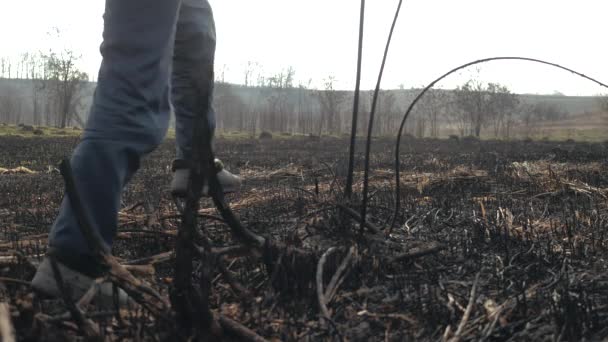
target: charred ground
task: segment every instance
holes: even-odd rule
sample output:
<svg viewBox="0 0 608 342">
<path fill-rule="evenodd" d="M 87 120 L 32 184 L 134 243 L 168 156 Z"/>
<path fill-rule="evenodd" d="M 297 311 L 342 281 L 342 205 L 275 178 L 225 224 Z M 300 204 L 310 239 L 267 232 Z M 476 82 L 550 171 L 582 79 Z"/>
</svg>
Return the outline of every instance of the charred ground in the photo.
<svg viewBox="0 0 608 342">
<path fill-rule="evenodd" d="M 596 340 L 608 336 L 608 238 L 607 234 L 608 204 L 607 146 L 603 144 L 458 140 L 407 140 L 402 147 L 402 211 L 390 237 L 383 233 L 359 235 L 359 225 L 335 206 L 341 203 L 348 142 L 341 139 L 290 138 L 267 140 L 218 140 L 216 150 L 227 166 L 245 179 L 241 193 L 229 196 L 230 204 L 247 227 L 299 251 L 309 251 L 309 258 L 298 257 L 288 249 L 277 251 L 272 261 L 251 257 L 229 258 L 227 265 L 235 281 L 247 289 L 239 293 L 222 274 L 213 274 L 211 307 L 269 339 L 383 341 L 459 339 L 464 340 Z M 23 165 L 35 173 L 4 173 L 0 175 L 0 267 L 2 301 L 10 304 L 12 320 L 20 340 L 62 340 L 79 336 L 78 327 L 65 316 L 61 301 L 39 300 L 29 287 L 14 280 L 30 280 L 45 249 L 46 237 L 63 195 L 63 179 L 52 167 L 74 147 L 75 138 L 0 137 L 0 167 L 12 169 Z M 124 263 L 173 250 L 179 215 L 167 190 L 174 145 L 170 139 L 142 162 L 141 169 L 126 190 L 119 219 L 119 234 L 113 251 Z M 374 225 L 383 229 L 390 220 L 394 203 L 393 140 L 374 140 L 369 217 Z M 109 337 L 142 340 L 165 339 L 172 331 L 135 305 L 118 313 L 89 308 L 87 313 Z M 323 280 L 326 287 L 348 254 L 346 276 L 327 305 L 333 322 L 320 319 L 315 277 L 319 259 L 330 247 L 338 247 L 327 259 Z M 232 245 L 230 232 L 219 218 L 210 200 L 203 200 L 201 215 L 207 235 L 217 247 Z M 165 295 L 172 281 L 172 261 L 159 261 L 137 273 Z M 427 255 L 416 255 L 416 251 L 428 251 Z"/>
</svg>

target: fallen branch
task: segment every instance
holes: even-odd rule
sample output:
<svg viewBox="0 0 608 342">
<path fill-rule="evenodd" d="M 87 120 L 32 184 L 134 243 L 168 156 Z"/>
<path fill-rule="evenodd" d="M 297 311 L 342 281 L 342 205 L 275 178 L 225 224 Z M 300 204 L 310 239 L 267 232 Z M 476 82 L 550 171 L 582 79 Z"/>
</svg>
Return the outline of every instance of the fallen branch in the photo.
<svg viewBox="0 0 608 342">
<path fill-rule="evenodd" d="M 335 203 L 335 206 L 340 209 L 349 216 L 353 219 L 358 222 L 371 231 L 375 234 L 378 234 L 381 230 L 373 224 L 367 221 L 368 220 L 363 221 L 359 213 L 345 205 L 341 203 Z M 326 204 L 319 200 L 315 194 L 307 190 L 298 187 L 294 187 L 294 189 L 304 191 L 302 192 L 308 193 L 315 202 L 321 204 Z M 322 209 L 325 210 L 325 208 Z"/>
<path fill-rule="evenodd" d="M 172 251 L 168 251 L 170 252 L 165 252 L 155 255 L 129 261 L 123 263 L 123 265 L 153 265 L 157 263 L 168 261 L 172 260 L 174 257 L 174 252 Z"/>
<path fill-rule="evenodd" d="M 142 276 L 146 276 L 150 277 L 155 275 L 155 269 L 152 264 L 148 264 L 146 265 L 123 265 L 124 268 L 131 273 L 135 275 Z"/>
<path fill-rule="evenodd" d="M 217 255 L 218 256 L 243 256 L 251 254 L 252 252 L 250 248 L 246 246 L 240 246 L 235 246 L 221 247 L 215 248 L 211 248 L 212 253 Z"/>
<path fill-rule="evenodd" d="M 433 243 L 425 248 L 415 247 L 411 250 L 405 253 L 400 254 L 390 259 L 391 263 L 400 261 L 404 261 L 410 259 L 412 259 L 436 253 L 445 249 L 448 246 L 438 243 Z"/>
<path fill-rule="evenodd" d="M 31 284 L 30 282 L 19 279 L 4 277 L 0 277 L 0 282 L 14 283 L 26 286 L 31 286 Z"/>
<path fill-rule="evenodd" d="M 368 221 L 367 220 L 363 221 L 361 217 L 359 213 L 358 213 L 354 210 L 342 204 L 338 203 L 335 205 L 345 213 L 368 229 L 372 231 L 374 234 L 378 234 L 380 231 L 380 229 Z"/>
<path fill-rule="evenodd" d="M 135 229 L 127 229 L 118 231 L 115 238 L 118 239 L 127 239 L 135 237 L 138 237 L 138 235 L 148 235 L 166 237 L 171 238 L 175 238 L 177 235 L 177 231 L 168 230 L 166 231 L 151 230 Z"/>
<path fill-rule="evenodd" d="M 224 220 L 220 217 L 213 215 L 198 212 L 198 217 L 200 218 L 204 218 L 209 219 L 220 222 L 224 222 Z M 181 218 L 181 215 L 177 214 L 169 214 L 160 217 L 159 220 L 173 219 L 177 219 Z"/>
<path fill-rule="evenodd" d="M 257 235 L 244 227 L 225 201 L 222 194 L 221 194 L 216 191 L 212 196 L 214 203 L 226 224 L 230 227 L 234 237 L 248 246 L 259 250 L 263 248 L 267 242 L 263 237 Z M 217 176 L 211 177 L 212 181 L 214 178 L 218 184 Z"/>
<path fill-rule="evenodd" d="M 236 336 L 245 341 L 252 342 L 267 342 L 269 341 L 260 336 L 250 329 L 235 321 L 223 315 L 218 315 L 220 326 L 221 324 L 222 329 L 232 335 Z"/>
<path fill-rule="evenodd" d="M 110 255 L 106 255 L 104 262 L 105 264 L 110 266 L 109 275 L 111 280 L 117 284 L 121 288 L 135 301 L 151 312 L 154 315 L 160 318 L 168 318 L 169 306 L 167 300 L 145 282 L 135 277 L 126 269 L 121 265 Z"/>
<path fill-rule="evenodd" d="M 418 322 L 414 319 L 404 314 L 395 313 L 391 313 L 383 314 L 370 312 L 366 310 L 363 310 L 357 313 L 358 316 L 363 316 L 377 318 L 386 318 L 398 320 L 405 322 L 406 322 L 412 325 L 416 325 Z"/>
<path fill-rule="evenodd" d="M 55 324 L 60 323 L 67 323 L 71 316 L 69 312 L 64 312 L 64 313 L 52 316 L 46 315 L 48 314 L 37 313 L 34 318 L 42 322 Z M 91 312 L 83 314 L 90 319 L 97 318 L 101 318 L 115 315 L 117 313 L 112 310 L 108 311 Z"/>
<path fill-rule="evenodd" d="M 241 299 L 245 299 L 251 297 L 251 293 L 233 277 L 228 268 L 224 265 L 223 258 L 218 258 L 218 266 L 220 271 L 224 278 L 235 292 Z"/>
</svg>

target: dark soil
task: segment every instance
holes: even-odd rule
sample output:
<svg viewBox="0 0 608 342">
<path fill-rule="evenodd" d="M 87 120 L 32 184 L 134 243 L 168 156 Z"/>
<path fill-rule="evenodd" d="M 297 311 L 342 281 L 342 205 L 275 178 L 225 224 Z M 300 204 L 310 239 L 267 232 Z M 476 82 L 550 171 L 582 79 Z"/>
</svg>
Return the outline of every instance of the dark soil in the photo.
<svg viewBox="0 0 608 342">
<path fill-rule="evenodd" d="M 227 198 L 244 225 L 257 233 L 290 247 L 276 251 L 272 261 L 251 256 L 230 258 L 225 262 L 233 277 L 249 291 L 246 297 L 238 293 L 218 271 L 213 274 L 212 309 L 245 325 L 268 340 L 303 341 L 335 340 L 362 341 L 461 340 L 517 341 L 600 340 L 608 337 L 608 183 L 607 164 L 608 148 L 603 144 L 434 140 L 408 139 L 402 147 L 401 209 L 395 226 L 388 235 L 394 204 L 393 141 L 380 139 L 373 142 L 369 221 L 382 230 L 380 234 L 362 233 L 359 224 L 336 207 L 337 202 L 360 211 L 358 195 L 348 204 L 341 196 L 346 172 L 348 141 L 330 138 L 312 139 L 306 138 L 216 141 L 216 151 L 228 169 L 244 177 L 243 191 Z M 82 333 L 68 314 L 61 300 L 43 299 L 14 279 L 29 281 L 46 248 L 46 235 L 54 219 L 64 192 L 63 179 L 54 167 L 73 147 L 76 139 L 51 137 L 32 138 L 0 137 L 0 168 L 25 167 L 35 173 L 5 171 L 0 174 L 0 299 L 9 305 L 12 321 L 19 340 L 59 341 L 82 338 Z M 112 253 L 125 262 L 173 250 L 179 217 L 168 191 L 175 142 L 169 140 L 147 158 L 122 197 L 119 233 Z M 88 306 L 84 315 L 100 326 L 103 335 L 113 340 L 163 340 L 173 335 L 172 327 L 160 323 L 137 305 L 115 312 Z M 338 248 L 328 257 L 323 276 L 325 288 L 349 251 L 353 251 L 342 283 L 327 306 L 332 320 L 322 319 L 316 293 L 315 275 L 319 257 L 331 247 Z M 218 215 L 209 198 L 202 200 L 204 231 L 216 247 L 235 245 L 227 225 L 210 217 Z M 141 276 L 165 296 L 172 284 L 173 262 L 154 263 L 154 275 Z M 358 155 L 355 193 L 360 194 L 363 164 L 361 144 Z M 309 254 L 305 257 L 292 253 L 294 247 Z M 193 282 L 197 283 L 201 272 L 195 267 Z"/>
</svg>

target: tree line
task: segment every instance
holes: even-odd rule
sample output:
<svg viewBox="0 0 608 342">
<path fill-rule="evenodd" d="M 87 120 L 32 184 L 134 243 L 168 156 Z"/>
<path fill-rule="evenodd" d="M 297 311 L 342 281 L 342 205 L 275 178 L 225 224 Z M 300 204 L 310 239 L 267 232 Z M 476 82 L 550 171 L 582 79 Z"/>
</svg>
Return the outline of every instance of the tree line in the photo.
<svg viewBox="0 0 608 342">
<path fill-rule="evenodd" d="M 323 81 L 324 89 L 311 89 L 302 84 L 293 85 L 293 69 L 289 68 L 287 72 L 259 80 L 259 84 L 239 85 L 229 84 L 219 80 L 216 85 L 214 104 L 218 114 L 218 128 L 227 131 L 249 132 L 252 136 L 262 131 L 310 134 L 318 136 L 323 134 L 340 135 L 349 134 L 353 92 L 335 90 L 335 77 L 329 76 Z M 568 113 L 556 104 L 546 101 L 540 101 L 532 104 L 522 100 L 521 96 L 513 93 L 505 86 L 498 83 L 485 83 L 472 79 L 453 90 L 434 89 L 430 91 L 418 102 L 406 127 L 406 133 L 416 137 L 438 137 L 453 133 L 463 136 L 489 136 L 508 139 L 516 135 L 530 136 L 538 132 L 543 123 L 562 120 Z M 396 134 L 401 119 L 407 107 L 421 89 L 400 89 L 396 90 L 380 90 L 374 134 L 379 136 Z M 360 98 L 358 134 L 366 134 L 373 91 L 363 91 Z"/>
<path fill-rule="evenodd" d="M 320 90 L 311 87 L 312 80 L 296 83 L 295 69 L 290 67 L 271 75 L 264 75 L 256 64 L 249 63 L 244 74 L 244 85 L 225 83 L 223 69 L 219 68 L 215 89 L 214 104 L 217 115 L 217 128 L 222 131 L 249 132 L 253 137 L 264 131 L 293 134 L 320 135 L 342 135 L 350 132 L 353 91 L 336 90 L 336 78 L 330 74 L 324 79 Z M 561 120 L 568 114 L 558 106 L 546 101 L 529 104 L 505 85 L 491 82 L 486 83 L 474 78 L 453 90 L 434 89 L 427 93 L 416 106 L 406 126 L 406 133 L 418 137 L 435 137 L 457 134 L 461 136 L 489 136 L 508 139 L 516 135 L 530 136 L 536 133 L 544 122 Z M 0 122 L 15 124 L 21 123 L 59 127 L 84 126 L 94 87 L 88 76 L 77 67 L 79 56 L 69 49 L 58 52 L 25 54 L 16 62 L 0 57 Z M 403 114 L 420 89 L 394 89 L 382 90 L 379 95 L 374 135 L 395 135 Z M 363 91 L 360 99 L 359 134 L 366 134 L 373 91 Z M 598 96 L 598 107 L 608 111 L 608 99 Z"/>
</svg>

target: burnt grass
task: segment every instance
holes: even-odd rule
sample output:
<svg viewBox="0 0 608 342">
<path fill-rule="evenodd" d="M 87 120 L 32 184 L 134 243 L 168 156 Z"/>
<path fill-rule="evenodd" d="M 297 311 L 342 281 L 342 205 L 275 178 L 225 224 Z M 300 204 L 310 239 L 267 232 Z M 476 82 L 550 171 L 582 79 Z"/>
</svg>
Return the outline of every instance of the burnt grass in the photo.
<svg viewBox="0 0 608 342">
<path fill-rule="evenodd" d="M 211 303 L 212 309 L 245 325 L 267 339 L 291 341 L 333 341 L 484 340 L 492 341 L 597 340 L 608 337 L 608 206 L 608 178 L 606 161 L 608 146 L 601 144 L 542 142 L 518 142 L 409 139 L 402 144 L 401 208 L 395 228 L 387 235 L 394 204 L 393 139 L 377 139 L 373 143 L 369 220 L 382 230 L 381 234 L 362 234 L 358 223 L 335 207 L 342 199 L 348 141 L 326 137 L 317 142 L 304 137 L 275 140 L 216 140 L 216 151 L 227 167 L 244 178 L 242 191 L 227 198 L 244 225 L 257 233 L 290 246 L 268 261 L 253 256 L 227 258 L 226 263 L 234 279 L 248 290 L 247 296 L 234 290 L 217 270 L 213 273 Z M 79 340 L 83 336 L 60 300 L 42 298 L 17 280 L 29 281 L 45 250 L 48 231 L 57 213 L 64 189 L 62 176 L 52 168 L 74 148 L 75 138 L 38 138 L 0 137 L 0 168 L 26 167 L 35 173 L 0 173 L 0 301 L 8 303 L 18 339 L 32 341 Z M 126 262 L 173 250 L 179 214 L 168 192 L 174 144 L 170 139 L 142 161 L 141 168 L 123 194 L 118 233 L 113 254 Z M 119 311 L 103 311 L 90 304 L 85 312 L 111 340 L 165 340 L 172 328 L 158 322 L 136 304 Z M 328 258 L 323 277 L 326 287 L 351 246 L 356 246 L 343 281 L 328 304 L 332 322 L 322 319 L 316 294 L 315 274 L 319 257 L 330 247 L 338 247 Z M 209 199 L 202 199 L 202 229 L 216 247 L 234 245 L 228 227 L 214 217 L 219 216 Z M 154 273 L 139 274 L 165 296 L 172 282 L 173 261 L 154 263 Z M 363 158 L 360 144 L 356 168 L 355 196 L 349 206 L 359 211 Z M 424 255 L 394 259 L 397 255 L 438 245 L 446 247 Z M 291 247 L 311 253 L 303 258 L 289 252 Z M 196 266 L 192 282 L 199 282 L 200 271 Z"/>
</svg>

